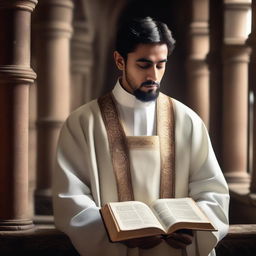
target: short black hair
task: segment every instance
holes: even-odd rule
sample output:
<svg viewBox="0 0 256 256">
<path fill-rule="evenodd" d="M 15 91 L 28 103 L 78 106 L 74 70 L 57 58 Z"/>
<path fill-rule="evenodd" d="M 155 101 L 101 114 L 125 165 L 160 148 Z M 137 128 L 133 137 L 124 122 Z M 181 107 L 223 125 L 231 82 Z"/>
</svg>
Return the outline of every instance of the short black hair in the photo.
<svg viewBox="0 0 256 256">
<path fill-rule="evenodd" d="M 172 53 L 175 44 L 175 40 L 173 37 L 171 32 L 165 23 L 158 21 L 154 20 L 150 17 L 146 17 L 144 18 L 135 18 L 122 24 L 119 28 L 117 33 L 116 42 L 116 49 L 123 58 L 127 59 L 127 54 L 133 52 L 139 44 L 152 44 L 157 43 L 162 44 L 166 44 L 168 49 L 168 56 Z"/>
</svg>

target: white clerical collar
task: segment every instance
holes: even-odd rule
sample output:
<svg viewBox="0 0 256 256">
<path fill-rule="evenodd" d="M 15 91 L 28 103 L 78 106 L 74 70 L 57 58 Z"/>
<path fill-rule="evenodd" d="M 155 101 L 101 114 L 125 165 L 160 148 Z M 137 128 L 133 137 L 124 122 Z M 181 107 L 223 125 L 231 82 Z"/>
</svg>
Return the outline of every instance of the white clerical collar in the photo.
<svg viewBox="0 0 256 256">
<path fill-rule="evenodd" d="M 151 136 L 156 134 L 155 111 L 156 101 L 144 102 L 136 99 L 136 97 L 129 93 L 121 86 L 118 80 L 112 92 L 115 99 L 116 99 L 120 117 L 120 121 L 122 122 L 125 132 L 127 136 L 145 136 L 143 135 Z"/>
<path fill-rule="evenodd" d="M 126 107 L 135 108 L 145 108 L 155 105 L 155 101 L 144 102 L 139 100 L 133 95 L 126 91 L 121 85 L 118 78 L 118 80 L 112 92 L 117 102 L 121 105 Z"/>
</svg>

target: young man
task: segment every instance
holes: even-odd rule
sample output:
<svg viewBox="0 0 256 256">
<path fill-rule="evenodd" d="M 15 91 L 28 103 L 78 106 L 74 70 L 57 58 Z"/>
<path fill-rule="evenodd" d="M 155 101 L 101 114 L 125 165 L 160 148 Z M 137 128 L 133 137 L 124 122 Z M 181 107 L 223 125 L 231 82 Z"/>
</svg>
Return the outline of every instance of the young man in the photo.
<svg viewBox="0 0 256 256">
<path fill-rule="evenodd" d="M 57 155 L 57 167 L 54 177 L 53 191 L 55 220 L 56 226 L 67 234 L 80 254 L 85 256 L 102 255 L 120 256 L 129 255 L 143 255 L 147 256 L 156 255 L 214 255 L 214 246 L 228 231 L 228 208 L 229 198 L 227 185 L 214 155 L 206 128 L 199 117 L 191 110 L 178 101 L 159 93 L 160 83 L 165 71 L 167 59 L 174 47 L 174 40 L 166 25 L 148 18 L 134 20 L 122 26 L 117 35 L 117 44 L 114 58 L 118 69 L 122 71 L 122 75 L 118 80 L 112 92 L 81 107 L 70 115 L 63 127 L 60 136 Z M 99 212 L 100 207 L 110 201 L 140 200 L 148 204 L 157 199 L 169 197 L 192 197 L 217 228 L 219 232 L 191 232 L 184 230 L 167 237 L 152 237 L 130 240 L 124 243 L 110 243 Z"/>
</svg>

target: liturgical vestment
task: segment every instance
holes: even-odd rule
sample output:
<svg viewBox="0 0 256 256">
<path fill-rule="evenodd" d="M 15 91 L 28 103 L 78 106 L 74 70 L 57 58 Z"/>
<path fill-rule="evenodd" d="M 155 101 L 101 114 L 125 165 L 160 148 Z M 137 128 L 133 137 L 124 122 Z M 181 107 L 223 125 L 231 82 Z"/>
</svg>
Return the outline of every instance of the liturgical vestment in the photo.
<svg viewBox="0 0 256 256">
<path fill-rule="evenodd" d="M 207 131 L 201 119 L 190 109 L 183 104 L 162 94 L 158 97 L 158 101 L 135 107 L 136 111 L 130 106 L 123 103 L 120 99 L 122 92 L 121 86 L 118 82 L 113 93 L 84 105 L 72 113 L 62 127 L 57 152 L 57 166 L 53 179 L 53 196 L 55 223 L 57 227 L 68 235 L 78 252 L 84 256 L 98 256 L 102 255 L 117 256 L 169 256 L 198 255 L 202 256 L 215 255 L 214 248 L 218 241 L 224 237 L 228 230 L 228 210 L 229 198 L 227 185 L 214 154 Z M 135 248 L 128 248 L 123 244 L 110 242 L 100 216 L 99 208 L 108 202 L 118 201 L 128 199 L 142 201 L 148 204 L 161 197 L 192 197 L 218 230 L 217 232 L 194 232 L 193 243 L 184 250 L 174 249 L 164 242 L 153 248 L 146 250 Z M 123 144 L 125 153 L 120 155 L 121 150 L 118 146 Z M 104 104 L 104 100 L 111 101 L 110 105 Z M 142 124 L 139 128 L 135 125 L 143 120 Z M 169 132 L 168 140 L 164 137 Z M 125 176 L 125 183 L 121 182 Z M 169 119 L 170 110 L 172 115 Z"/>
</svg>

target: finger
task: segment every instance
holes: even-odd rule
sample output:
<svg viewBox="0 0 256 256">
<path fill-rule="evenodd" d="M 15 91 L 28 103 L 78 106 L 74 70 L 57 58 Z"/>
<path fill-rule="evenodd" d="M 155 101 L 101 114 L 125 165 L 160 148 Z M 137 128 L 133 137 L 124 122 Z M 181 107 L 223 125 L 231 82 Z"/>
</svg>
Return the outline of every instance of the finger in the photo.
<svg viewBox="0 0 256 256">
<path fill-rule="evenodd" d="M 127 247 L 132 248 L 138 247 L 144 249 L 149 249 L 154 247 L 161 243 L 162 241 L 161 237 L 154 236 L 152 237 L 146 237 L 133 239 L 127 240 L 123 242 Z"/>
<path fill-rule="evenodd" d="M 184 244 L 184 243 L 172 238 L 169 238 L 165 240 L 167 243 L 168 244 L 172 247 L 176 249 L 185 249 L 187 245 L 188 244 Z"/>
<path fill-rule="evenodd" d="M 162 242 L 162 239 L 160 237 L 156 237 L 156 236 L 154 237 L 147 237 L 138 247 L 142 249 L 149 249 L 154 247 L 158 245 Z"/>
<path fill-rule="evenodd" d="M 168 244 L 174 248 L 179 249 L 183 249 L 188 245 L 192 243 L 193 239 L 193 237 L 189 235 L 185 234 L 180 234 L 174 233 L 165 238 L 165 239 Z"/>
<path fill-rule="evenodd" d="M 143 238 L 134 238 L 136 239 L 131 239 L 124 241 L 124 244 L 130 248 L 134 248 L 139 246 L 143 241 Z"/>
<path fill-rule="evenodd" d="M 166 238 L 168 239 L 170 237 L 183 243 L 188 245 L 191 244 L 193 240 L 193 236 L 186 234 L 178 233 L 174 233 L 172 234 L 168 237 Z"/>
</svg>

